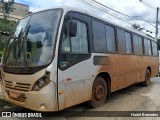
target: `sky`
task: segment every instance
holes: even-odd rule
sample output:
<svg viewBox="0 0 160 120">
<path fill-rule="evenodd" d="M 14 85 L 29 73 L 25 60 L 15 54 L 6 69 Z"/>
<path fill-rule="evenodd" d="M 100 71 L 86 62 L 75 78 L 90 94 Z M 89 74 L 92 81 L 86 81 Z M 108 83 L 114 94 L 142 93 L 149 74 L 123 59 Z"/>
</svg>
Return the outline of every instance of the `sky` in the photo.
<svg viewBox="0 0 160 120">
<path fill-rule="evenodd" d="M 141 0 L 143 2 L 140 2 L 140 0 L 97 0 L 99 2 L 115 10 L 123 13 L 130 16 L 135 16 L 141 17 L 140 20 L 132 19 L 128 17 L 121 16 L 118 14 L 107 9 L 107 14 L 101 11 L 101 13 L 97 10 L 91 9 L 94 7 L 86 7 L 90 5 L 88 5 L 82 0 L 15 0 L 15 2 L 16 2 L 28 5 L 30 6 L 30 10 L 31 12 L 35 12 L 41 10 L 55 7 L 56 6 L 71 6 L 78 7 L 84 9 L 88 10 L 86 11 L 92 11 L 93 13 L 97 13 L 96 12 L 102 17 L 107 18 L 112 21 L 116 23 L 121 24 L 124 26 L 131 26 L 131 24 L 136 24 L 142 26 L 140 27 L 147 29 L 145 30 L 153 31 L 152 36 L 154 36 L 155 32 L 156 11 L 156 7 L 160 7 L 160 0 Z M 124 19 L 128 22 L 125 22 L 123 21 L 118 18 L 112 16 L 117 16 Z M 144 20 L 149 22 L 150 23 L 144 22 L 144 21 Z M 85 0 L 88 1 L 90 0 Z"/>
</svg>

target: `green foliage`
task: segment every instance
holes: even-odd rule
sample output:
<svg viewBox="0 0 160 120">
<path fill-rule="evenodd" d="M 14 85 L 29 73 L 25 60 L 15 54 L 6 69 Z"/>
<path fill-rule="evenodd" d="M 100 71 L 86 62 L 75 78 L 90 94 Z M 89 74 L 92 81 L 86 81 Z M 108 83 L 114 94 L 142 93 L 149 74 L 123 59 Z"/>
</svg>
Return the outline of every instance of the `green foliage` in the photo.
<svg viewBox="0 0 160 120">
<path fill-rule="evenodd" d="M 4 21 L 4 19 L 0 18 L 0 31 L 6 31 L 10 32 L 13 28 L 15 24 L 15 22 L 13 21 L 8 21 L 10 20 Z M 5 26 L 5 24 L 6 24 L 6 25 Z"/>
<path fill-rule="evenodd" d="M 6 36 L 1 36 L 0 45 L 0 53 L 3 54 L 5 46 L 7 45 L 7 41 L 8 37 Z"/>
</svg>

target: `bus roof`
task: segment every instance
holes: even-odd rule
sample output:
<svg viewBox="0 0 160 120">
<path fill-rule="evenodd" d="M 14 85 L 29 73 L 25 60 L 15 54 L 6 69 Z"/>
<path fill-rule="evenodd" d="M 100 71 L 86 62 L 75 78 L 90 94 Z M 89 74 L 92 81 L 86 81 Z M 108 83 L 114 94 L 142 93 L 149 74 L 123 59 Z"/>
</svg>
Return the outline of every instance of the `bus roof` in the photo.
<svg viewBox="0 0 160 120">
<path fill-rule="evenodd" d="M 48 9 L 43 10 L 36 12 L 35 13 L 41 12 L 46 10 L 59 9 L 63 9 L 65 13 L 69 11 L 73 11 L 88 15 L 95 18 L 106 22 L 110 24 L 112 24 L 123 29 L 130 31 L 137 34 L 141 36 L 143 36 L 149 39 L 156 41 L 155 39 L 151 37 L 140 31 L 138 31 L 132 28 L 126 27 L 123 26 L 116 23 L 114 23 L 105 18 L 101 16 L 99 16 L 96 14 L 94 14 L 89 11 L 82 9 L 74 7 L 68 6 L 59 6 L 57 7 L 56 7 Z M 96 10 L 100 12 L 100 10 L 97 10 L 96 8 Z M 30 13 L 33 14 L 34 14 L 34 13 Z"/>
</svg>

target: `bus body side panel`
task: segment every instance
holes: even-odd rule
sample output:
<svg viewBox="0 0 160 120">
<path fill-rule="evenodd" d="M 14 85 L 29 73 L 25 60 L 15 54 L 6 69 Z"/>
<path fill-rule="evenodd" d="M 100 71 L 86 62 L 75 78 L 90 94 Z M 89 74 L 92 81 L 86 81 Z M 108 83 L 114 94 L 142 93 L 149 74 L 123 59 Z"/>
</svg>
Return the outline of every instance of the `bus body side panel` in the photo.
<svg viewBox="0 0 160 120">
<path fill-rule="evenodd" d="M 59 81 L 59 87 L 58 91 L 59 95 L 59 110 L 61 110 L 80 103 L 85 102 L 91 99 L 92 91 L 92 86 L 94 79 L 94 74 L 96 71 L 97 70 L 93 67 L 92 60 L 93 59 L 90 59 L 83 61 L 71 67 L 66 70 L 62 71 L 63 70 L 58 70 L 59 77 L 58 75 Z M 63 94 L 60 93 L 62 90 Z"/>
<path fill-rule="evenodd" d="M 99 70 L 98 73 L 100 73 L 104 72 L 109 73 L 109 74 L 111 78 L 111 92 L 113 92 L 120 89 L 124 88 L 137 83 L 142 82 L 145 80 L 145 73 L 148 67 L 152 68 L 151 69 L 151 77 L 153 77 L 157 75 L 158 71 L 158 58 L 156 57 L 143 56 L 129 55 L 111 54 L 109 54 L 107 55 L 108 59 L 108 65 L 102 65 Z"/>
<path fill-rule="evenodd" d="M 109 59 L 109 64 L 107 65 L 102 65 L 99 70 L 98 72 L 100 73 L 103 72 L 109 73 L 109 74 L 111 78 L 111 92 L 113 92 L 117 90 L 121 89 L 133 84 L 137 83 L 136 78 L 137 80 L 137 74 L 135 68 L 136 68 L 135 64 L 136 64 L 135 56 L 131 55 L 127 55 L 113 54 L 109 54 L 107 55 Z"/>
<path fill-rule="evenodd" d="M 154 77 L 158 74 L 159 70 L 159 57 L 155 57 L 157 56 L 149 58 L 152 60 L 147 62 L 151 64 L 151 77 Z"/>
</svg>

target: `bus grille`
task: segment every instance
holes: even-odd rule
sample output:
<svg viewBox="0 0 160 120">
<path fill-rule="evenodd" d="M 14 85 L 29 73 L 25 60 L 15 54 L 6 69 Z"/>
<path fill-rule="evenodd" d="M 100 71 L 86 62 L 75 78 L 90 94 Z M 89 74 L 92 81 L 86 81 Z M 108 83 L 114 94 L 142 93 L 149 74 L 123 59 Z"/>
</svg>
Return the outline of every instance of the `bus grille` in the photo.
<svg viewBox="0 0 160 120">
<path fill-rule="evenodd" d="M 10 99 L 20 102 L 25 102 L 27 98 L 28 97 L 25 97 L 13 98 L 10 97 Z"/>
<path fill-rule="evenodd" d="M 4 80 L 4 86 L 7 88 L 16 90 L 28 92 L 31 88 L 31 84 L 17 83 L 12 82 Z"/>
</svg>

